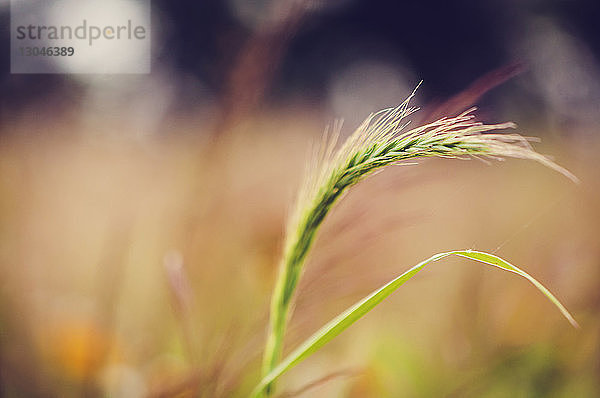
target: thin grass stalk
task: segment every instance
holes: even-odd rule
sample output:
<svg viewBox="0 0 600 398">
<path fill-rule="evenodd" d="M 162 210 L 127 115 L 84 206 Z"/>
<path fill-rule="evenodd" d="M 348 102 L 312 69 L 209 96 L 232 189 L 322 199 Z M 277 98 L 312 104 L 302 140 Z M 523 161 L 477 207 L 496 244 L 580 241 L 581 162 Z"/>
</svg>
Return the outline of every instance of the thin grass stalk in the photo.
<svg viewBox="0 0 600 398">
<path fill-rule="evenodd" d="M 441 119 L 405 132 L 407 125 L 406 118 L 418 109 L 408 105 L 415 92 L 397 107 L 383 110 L 369 116 L 338 150 L 334 150 L 341 125 L 334 126 L 332 137 L 321 149 L 315 161 L 309 164 L 309 171 L 296 203 L 295 210 L 288 224 L 284 249 L 271 301 L 269 329 L 263 359 L 262 371 L 263 377 L 275 368 L 281 359 L 287 322 L 291 314 L 292 302 L 305 262 L 318 230 L 330 210 L 349 188 L 377 170 L 410 159 L 433 157 L 458 158 L 473 157 L 501 160 L 506 157 L 530 159 L 541 163 L 576 181 L 576 177 L 544 156 L 534 151 L 526 138 L 516 134 L 498 134 L 491 131 L 515 128 L 514 124 L 508 123 L 486 125 L 475 121 L 473 114 L 474 108 L 454 117 Z M 272 384 L 265 389 L 267 396 L 274 392 Z"/>
</svg>

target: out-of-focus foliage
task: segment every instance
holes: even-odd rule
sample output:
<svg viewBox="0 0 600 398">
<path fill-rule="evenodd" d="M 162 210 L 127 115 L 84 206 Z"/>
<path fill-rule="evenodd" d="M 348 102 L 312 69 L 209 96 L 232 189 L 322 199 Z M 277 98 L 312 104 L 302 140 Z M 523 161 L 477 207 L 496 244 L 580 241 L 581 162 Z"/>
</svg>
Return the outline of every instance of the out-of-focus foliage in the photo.
<svg viewBox="0 0 600 398">
<path fill-rule="evenodd" d="M 82 140 L 64 124 L 52 138 L 30 134 L 37 126 L 24 126 L 2 144 L 0 157 L 2 237 L 1 289 L 3 390 L 10 396 L 102 394 L 107 391 L 117 397 L 199 390 L 210 396 L 245 396 L 256 382 L 267 316 L 267 304 L 280 251 L 285 216 L 301 174 L 308 146 L 307 131 L 317 140 L 321 129 L 307 109 L 289 114 L 277 114 L 246 124 L 244 134 L 233 133 L 221 143 L 207 145 L 203 140 L 183 135 L 169 140 L 130 141 L 103 136 Z M 422 274 L 325 349 L 286 375 L 280 388 L 292 391 L 333 371 L 350 371 L 311 390 L 318 396 L 501 396 L 509 391 L 526 396 L 593 396 L 599 391 L 596 359 L 599 353 L 597 310 L 599 250 L 596 234 L 599 192 L 597 160 L 576 144 L 567 141 L 541 146 L 582 179 L 579 187 L 543 167 L 515 160 L 491 166 L 477 161 L 434 161 L 390 170 L 357 187 L 326 222 L 300 288 L 287 346 L 291 348 L 338 312 L 427 253 L 454 247 L 470 247 L 497 252 L 523 265 L 570 307 L 582 328 L 574 331 L 550 305 L 523 282 L 458 261 Z M 176 251 L 183 267 L 165 266 Z"/>
</svg>

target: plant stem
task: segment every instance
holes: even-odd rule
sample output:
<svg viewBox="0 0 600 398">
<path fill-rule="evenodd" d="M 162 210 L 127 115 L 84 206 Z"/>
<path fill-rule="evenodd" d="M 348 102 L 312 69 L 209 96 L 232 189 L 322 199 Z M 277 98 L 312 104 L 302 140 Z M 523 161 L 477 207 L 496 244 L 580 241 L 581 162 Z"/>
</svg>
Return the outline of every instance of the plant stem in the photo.
<svg viewBox="0 0 600 398">
<path fill-rule="evenodd" d="M 263 376 L 269 373 L 277 364 L 281 358 L 283 345 L 283 338 L 285 334 L 287 320 L 289 313 L 289 303 L 284 298 L 283 291 L 283 287 L 286 283 L 289 273 L 289 268 L 282 264 L 272 298 L 271 305 L 271 313 L 268 336 L 263 357 L 262 372 Z M 270 395 L 273 390 L 273 385 L 269 385 L 266 389 L 266 395 Z"/>
<path fill-rule="evenodd" d="M 329 210 L 338 198 L 342 191 L 338 189 L 323 192 L 319 200 L 315 201 L 315 205 L 298 224 L 296 231 L 287 242 L 282 261 L 279 268 L 278 275 L 271 302 L 269 330 L 263 358 L 262 372 L 263 376 L 267 374 L 277 365 L 281 358 L 283 349 L 283 344 L 288 318 L 290 314 L 291 301 L 299 280 L 305 259 L 313 243 L 317 231 Z M 266 389 L 267 395 L 271 394 L 273 390 L 273 384 Z"/>
</svg>

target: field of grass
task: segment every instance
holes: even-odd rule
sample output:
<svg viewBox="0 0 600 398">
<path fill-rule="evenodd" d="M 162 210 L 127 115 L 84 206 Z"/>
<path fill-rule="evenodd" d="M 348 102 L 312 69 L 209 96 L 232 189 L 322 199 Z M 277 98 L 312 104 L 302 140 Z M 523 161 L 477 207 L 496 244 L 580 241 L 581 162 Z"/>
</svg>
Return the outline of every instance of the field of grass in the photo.
<svg viewBox="0 0 600 398">
<path fill-rule="evenodd" d="M 0 301 L 2 396 L 219 397 L 247 397 L 260 379 L 261 361 L 269 316 L 269 302 L 283 249 L 285 228 L 313 143 L 320 141 L 324 126 L 322 117 L 309 108 L 292 112 L 274 111 L 248 120 L 215 140 L 204 139 L 202 123 L 192 120 L 174 122 L 164 135 L 140 139 L 114 133 L 115 126 L 89 131 L 67 120 L 57 120 L 51 126 L 24 122 L 5 127 L 0 149 Z M 278 380 L 276 396 L 364 397 L 591 397 L 600 395 L 600 319 L 600 241 L 597 234 L 600 217 L 600 142 L 591 135 L 577 138 L 531 129 L 524 135 L 549 137 L 535 147 L 580 178 L 580 185 L 535 162 L 511 159 L 487 164 L 477 160 L 429 159 L 388 169 L 354 187 L 325 220 L 306 263 L 284 344 L 285 354 L 337 314 L 378 287 L 434 253 L 456 249 L 473 249 L 494 253 L 527 271 L 556 294 L 578 321 L 581 329 L 574 329 L 544 296 L 522 279 L 454 257 L 431 265 L 351 328 Z M 347 137 L 355 126 L 344 126 L 341 137 Z"/>
</svg>

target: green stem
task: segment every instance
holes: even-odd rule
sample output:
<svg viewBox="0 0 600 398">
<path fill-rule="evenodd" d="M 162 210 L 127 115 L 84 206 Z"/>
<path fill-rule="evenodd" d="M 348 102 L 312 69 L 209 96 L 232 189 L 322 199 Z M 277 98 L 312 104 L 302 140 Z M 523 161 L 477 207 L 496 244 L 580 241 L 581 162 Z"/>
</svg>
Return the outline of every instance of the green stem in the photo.
<svg viewBox="0 0 600 398">
<path fill-rule="evenodd" d="M 286 266 L 282 263 L 272 298 L 271 304 L 269 328 L 269 332 L 266 343 L 263 357 L 262 372 L 263 376 L 269 373 L 277 364 L 281 358 L 283 346 L 283 338 L 285 334 L 286 327 L 289 314 L 289 303 L 284 298 L 284 287 L 287 283 L 290 268 Z M 267 396 L 273 392 L 273 386 L 271 383 L 265 390 Z"/>
<path fill-rule="evenodd" d="M 291 301 L 299 279 L 302 264 L 311 245 L 314 237 L 314 232 L 311 237 L 306 238 L 305 234 L 301 234 L 298 240 L 291 247 L 293 248 L 287 253 L 293 253 L 285 255 L 279 269 L 278 275 L 271 302 L 270 314 L 269 331 L 263 357 L 262 376 L 266 375 L 277 366 L 282 356 L 283 344 L 288 318 L 290 314 Z M 273 383 L 265 388 L 266 396 L 271 395 L 274 389 Z M 309 241 L 304 240 L 304 245 L 300 243 L 304 238 Z"/>
<path fill-rule="evenodd" d="M 263 377 L 277 366 L 282 356 L 284 338 L 292 300 L 300 277 L 304 262 L 314 240 L 316 233 L 330 209 L 339 197 L 342 190 L 333 188 L 324 192 L 316 203 L 299 224 L 292 238 L 288 242 L 285 249 L 283 258 L 279 269 L 276 283 L 271 300 L 269 330 L 263 357 L 262 372 Z M 273 383 L 265 389 L 267 396 L 271 395 L 274 389 Z"/>
</svg>

